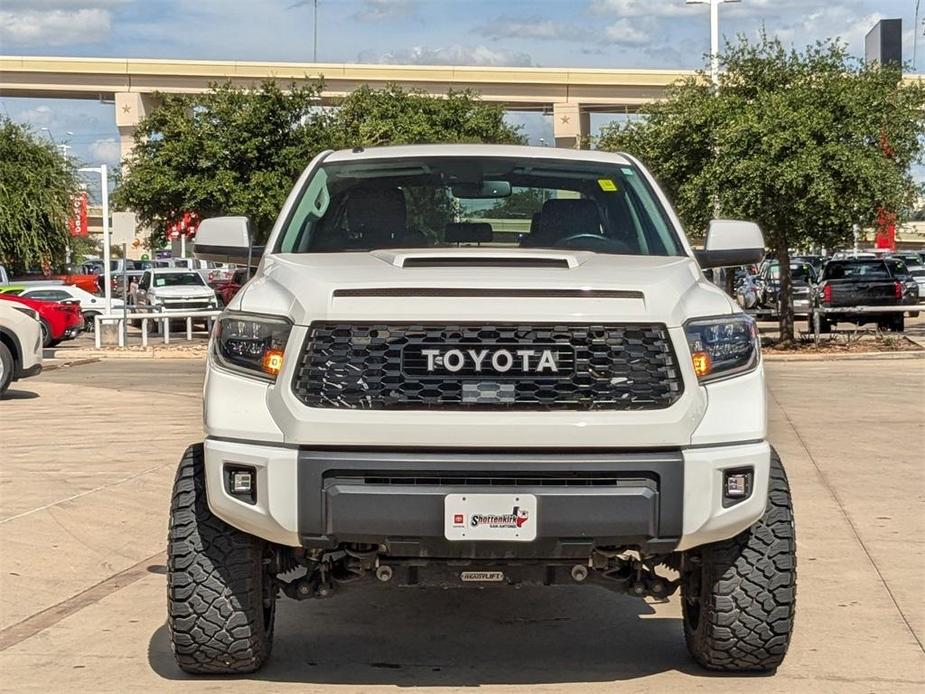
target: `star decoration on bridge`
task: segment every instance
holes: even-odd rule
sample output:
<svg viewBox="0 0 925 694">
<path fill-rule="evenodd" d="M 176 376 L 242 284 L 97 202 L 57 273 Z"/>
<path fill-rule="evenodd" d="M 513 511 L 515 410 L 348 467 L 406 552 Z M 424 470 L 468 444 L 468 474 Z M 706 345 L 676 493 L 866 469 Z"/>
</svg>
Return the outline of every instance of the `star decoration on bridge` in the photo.
<svg viewBox="0 0 925 694">
<path fill-rule="evenodd" d="M 122 106 L 122 109 L 123 113 L 129 113 L 131 110 L 131 106 L 127 104 L 126 104 Z"/>
<path fill-rule="evenodd" d="M 568 123 L 570 119 L 570 115 L 562 115 L 560 118 L 560 122 L 564 124 Z"/>
</svg>

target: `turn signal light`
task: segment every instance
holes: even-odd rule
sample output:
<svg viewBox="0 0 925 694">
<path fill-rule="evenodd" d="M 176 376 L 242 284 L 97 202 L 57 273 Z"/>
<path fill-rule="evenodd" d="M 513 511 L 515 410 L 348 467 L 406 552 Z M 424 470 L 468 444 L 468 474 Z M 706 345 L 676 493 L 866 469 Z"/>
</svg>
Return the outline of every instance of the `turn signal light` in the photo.
<svg viewBox="0 0 925 694">
<path fill-rule="evenodd" d="M 700 378 L 706 376 L 712 371 L 712 361 L 709 354 L 703 351 L 699 351 L 692 353 L 692 361 L 695 373 Z"/>
<path fill-rule="evenodd" d="M 262 359 L 262 370 L 266 373 L 273 376 L 278 375 L 282 367 L 283 361 L 283 355 L 285 353 L 281 350 L 271 350 L 266 351 Z"/>
</svg>

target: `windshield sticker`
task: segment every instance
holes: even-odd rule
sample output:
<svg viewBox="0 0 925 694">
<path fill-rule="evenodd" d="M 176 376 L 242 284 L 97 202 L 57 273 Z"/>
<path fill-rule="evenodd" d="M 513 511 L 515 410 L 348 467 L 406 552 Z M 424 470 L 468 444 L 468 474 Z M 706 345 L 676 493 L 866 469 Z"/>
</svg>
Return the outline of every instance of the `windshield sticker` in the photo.
<svg viewBox="0 0 925 694">
<path fill-rule="evenodd" d="M 621 168 L 621 173 L 626 176 L 633 176 L 636 174 L 635 173 L 632 168 Z"/>
<path fill-rule="evenodd" d="M 606 192 L 616 192 L 617 188 L 616 183 L 611 179 L 604 179 L 602 178 L 597 181 L 601 189 Z"/>
</svg>

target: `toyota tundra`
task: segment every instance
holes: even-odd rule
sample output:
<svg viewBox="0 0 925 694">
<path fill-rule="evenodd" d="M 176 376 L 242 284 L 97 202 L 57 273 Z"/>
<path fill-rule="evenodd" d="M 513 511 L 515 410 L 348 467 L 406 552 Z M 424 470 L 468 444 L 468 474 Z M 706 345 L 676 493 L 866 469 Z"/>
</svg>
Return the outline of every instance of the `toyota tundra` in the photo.
<svg viewBox="0 0 925 694">
<path fill-rule="evenodd" d="M 204 441 L 186 449 L 176 476 L 169 529 L 168 626 L 178 665 L 192 673 L 247 673 L 260 668 L 270 654 L 278 599 L 329 599 L 363 580 L 382 587 L 590 586 L 662 602 L 679 591 L 684 635 L 692 657 L 708 670 L 774 671 L 788 650 L 795 608 L 795 540 L 790 492 L 783 465 L 767 439 L 764 373 L 755 323 L 701 269 L 755 263 L 763 254 L 762 232 L 751 222 L 714 220 L 695 251 L 665 195 L 643 165 L 628 154 L 490 145 L 420 146 L 324 151 L 309 164 L 289 196 L 263 248 L 256 246 L 246 217 L 207 218 L 199 228 L 195 250 L 200 258 L 257 267 L 217 322 L 210 345 L 204 393 Z"/>
</svg>

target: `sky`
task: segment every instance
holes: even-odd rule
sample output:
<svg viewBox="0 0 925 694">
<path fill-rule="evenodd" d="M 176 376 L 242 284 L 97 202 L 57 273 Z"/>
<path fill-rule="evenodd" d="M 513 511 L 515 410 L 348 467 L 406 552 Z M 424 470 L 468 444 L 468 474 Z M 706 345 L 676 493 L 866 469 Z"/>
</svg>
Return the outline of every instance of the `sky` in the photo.
<svg viewBox="0 0 925 694">
<path fill-rule="evenodd" d="M 318 0 L 318 61 L 337 62 L 632 68 L 700 68 L 709 49 L 709 13 L 707 5 L 689 5 L 679 0 Z M 0 55 L 17 55 L 299 61 L 313 60 L 313 0 L 0 0 Z M 720 33 L 730 39 L 741 33 L 752 38 L 762 30 L 798 47 L 830 37 L 841 37 L 854 55 L 862 56 L 864 35 L 880 18 L 902 18 L 905 61 L 912 62 L 916 0 L 744 0 L 720 6 Z M 87 163 L 118 163 L 119 150 L 112 106 L 91 101 L 27 99 L 0 97 L 0 113 L 29 124 L 42 135 L 70 145 L 72 155 Z M 551 121 L 540 114 L 510 115 L 533 143 L 552 140 Z M 925 25 L 919 17 L 917 71 L 925 73 Z M 593 115 L 592 130 L 598 128 L 607 118 Z M 921 15 L 925 16 L 925 0 L 921 0 Z"/>
</svg>

